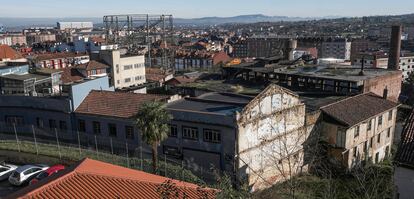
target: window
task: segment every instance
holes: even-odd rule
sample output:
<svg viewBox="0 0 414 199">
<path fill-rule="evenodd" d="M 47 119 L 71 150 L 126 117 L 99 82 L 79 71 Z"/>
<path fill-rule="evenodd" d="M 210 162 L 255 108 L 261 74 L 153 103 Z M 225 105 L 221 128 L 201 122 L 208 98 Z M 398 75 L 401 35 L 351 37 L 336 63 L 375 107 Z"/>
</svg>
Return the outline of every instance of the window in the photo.
<svg viewBox="0 0 414 199">
<path fill-rule="evenodd" d="M 178 147 L 165 146 L 164 144 L 163 148 L 163 152 L 166 156 L 167 155 L 178 157 L 181 157 L 181 153 Z"/>
<path fill-rule="evenodd" d="M 367 130 L 368 131 L 370 131 L 372 127 L 372 121 L 371 119 L 368 123 Z"/>
<path fill-rule="evenodd" d="M 67 130 L 67 126 L 66 121 L 60 121 L 59 124 L 59 128 L 62 130 Z"/>
<path fill-rule="evenodd" d="M 389 111 L 388 117 L 388 121 L 392 120 L 393 116 L 393 111 L 391 111 L 393 110 Z"/>
<path fill-rule="evenodd" d="M 388 128 L 387 131 L 387 137 L 388 139 L 391 135 L 391 128 Z"/>
<path fill-rule="evenodd" d="M 378 134 L 377 139 L 377 143 L 380 143 L 381 141 L 381 134 L 382 133 Z"/>
<path fill-rule="evenodd" d="M 134 128 L 131 126 L 125 126 L 125 134 L 127 139 L 134 139 Z"/>
<path fill-rule="evenodd" d="M 50 129 L 54 129 L 57 128 L 56 120 L 52 119 L 50 119 L 49 122 L 49 127 Z"/>
<path fill-rule="evenodd" d="M 7 124 L 9 125 L 13 125 L 13 124 L 17 126 L 23 125 L 24 124 L 23 117 L 17 116 L 6 116 L 5 119 Z"/>
<path fill-rule="evenodd" d="M 124 79 L 124 82 L 127 83 L 131 82 L 131 78 L 128 78 Z"/>
<path fill-rule="evenodd" d="M 203 131 L 204 137 L 204 141 L 207 142 L 220 143 L 221 139 L 221 135 L 219 131 L 215 130 L 208 129 L 204 129 Z"/>
<path fill-rule="evenodd" d="M 117 131 L 116 124 L 109 123 L 108 126 L 109 136 L 114 137 L 118 136 L 117 135 Z"/>
<path fill-rule="evenodd" d="M 387 146 L 385 152 L 385 156 L 388 157 L 390 152 L 390 148 L 391 147 Z"/>
<path fill-rule="evenodd" d="M 43 120 L 41 118 L 37 117 L 36 120 L 37 127 L 42 128 L 43 128 L 44 124 L 43 126 Z"/>
<path fill-rule="evenodd" d="M 86 130 L 86 128 L 85 121 L 80 119 L 78 121 L 78 131 L 81 132 L 85 132 Z"/>
<path fill-rule="evenodd" d="M 129 70 L 133 68 L 133 65 L 124 65 L 124 70 Z"/>
<path fill-rule="evenodd" d="M 379 152 L 377 152 L 375 156 L 375 163 L 379 163 Z"/>
<path fill-rule="evenodd" d="M 364 152 L 367 152 L 368 150 L 368 141 L 365 141 L 364 146 Z"/>
<path fill-rule="evenodd" d="M 353 157 L 357 157 L 357 147 L 354 147 L 353 153 Z"/>
<path fill-rule="evenodd" d="M 94 121 L 93 121 L 92 125 L 93 123 L 93 133 L 96 134 L 100 134 L 101 133 L 101 129 L 100 122 Z"/>
<path fill-rule="evenodd" d="M 378 122 L 378 126 L 381 126 L 383 121 L 381 120 L 383 120 L 383 116 L 381 116 L 383 115 L 379 116 Z"/>
<path fill-rule="evenodd" d="M 359 135 L 360 130 L 360 126 L 356 126 L 354 130 L 354 138 L 358 137 Z"/>
<path fill-rule="evenodd" d="M 197 128 L 189 127 L 183 127 L 182 133 L 184 134 L 182 135 L 184 139 L 188 139 L 197 140 L 198 138 L 198 130 Z"/>
<path fill-rule="evenodd" d="M 144 76 L 136 76 L 135 79 L 135 81 L 138 81 L 144 79 Z"/>
<path fill-rule="evenodd" d="M 372 148 L 373 144 L 373 137 L 370 138 L 370 143 L 369 147 Z"/>
<path fill-rule="evenodd" d="M 168 136 L 171 137 L 177 137 L 178 133 L 177 125 L 170 125 L 170 130 Z"/>
</svg>

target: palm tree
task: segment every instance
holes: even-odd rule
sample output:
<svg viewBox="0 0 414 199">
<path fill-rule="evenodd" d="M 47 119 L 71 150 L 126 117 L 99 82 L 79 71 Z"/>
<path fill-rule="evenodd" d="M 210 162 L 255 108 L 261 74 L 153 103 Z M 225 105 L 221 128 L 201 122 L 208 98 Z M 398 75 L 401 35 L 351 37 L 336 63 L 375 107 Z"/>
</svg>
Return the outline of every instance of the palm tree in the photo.
<svg viewBox="0 0 414 199">
<path fill-rule="evenodd" d="M 164 108 L 163 103 L 159 102 L 145 102 L 140 108 L 136 116 L 136 124 L 142 135 L 142 140 L 147 144 L 151 146 L 152 150 L 153 170 L 155 174 L 157 170 L 157 165 L 158 153 L 157 148 L 161 142 L 167 138 L 169 130 L 168 122 L 173 118 Z"/>
</svg>

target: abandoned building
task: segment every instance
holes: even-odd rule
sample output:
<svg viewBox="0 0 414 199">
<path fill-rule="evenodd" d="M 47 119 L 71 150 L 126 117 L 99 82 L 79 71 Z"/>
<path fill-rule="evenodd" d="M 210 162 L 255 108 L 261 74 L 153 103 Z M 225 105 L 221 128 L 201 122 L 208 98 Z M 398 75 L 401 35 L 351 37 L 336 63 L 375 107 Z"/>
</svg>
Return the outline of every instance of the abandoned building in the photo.
<svg viewBox="0 0 414 199">
<path fill-rule="evenodd" d="M 351 168 L 365 161 L 370 161 L 377 164 L 390 155 L 393 141 L 394 135 L 398 104 L 394 102 L 387 100 L 383 97 L 370 93 L 365 93 L 334 102 L 334 103 L 321 107 L 322 116 L 321 133 L 321 139 L 326 141 L 329 144 L 328 155 L 346 168 Z"/>
<path fill-rule="evenodd" d="M 245 64 L 227 67 L 223 68 L 223 74 L 228 79 L 234 79 L 238 78 L 247 81 L 259 83 L 260 82 L 270 82 L 290 89 L 294 91 L 302 91 L 323 92 L 335 94 L 352 95 L 362 93 L 372 92 L 378 95 L 382 95 L 384 90 L 388 90 L 388 100 L 397 101 L 401 90 L 402 75 L 401 71 L 396 70 L 376 69 L 361 69 L 361 67 L 349 66 L 321 65 L 302 66 L 292 65 L 284 65 L 272 63 L 263 65 L 251 64 Z"/>
<path fill-rule="evenodd" d="M 165 154 L 183 158 L 189 164 L 199 165 L 207 169 L 213 166 L 217 169 L 231 173 L 236 172 L 239 179 L 249 183 L 253 190 L 259 190 L 272 185 L 276 182 L 285 180 L 290 177 L 286 174 L 287 170 L 295 170 L 298 174 L 303 166 L 303 151 L 302 144 L 307 138 L 305 123 L 305 105 L 301 103 L 299 97 L 290 91 L 276 85 L 271 85 L 255 97 L 226 93 L 209 93 L 194 97 L 188 97 L 169 104 L 167 108 L 173 115 L 170 138 L 163 143 L 163 149 Z M 289 166 L 288 161 L 292 161 L 295 159 L 296 164 Z"/>
</svg>

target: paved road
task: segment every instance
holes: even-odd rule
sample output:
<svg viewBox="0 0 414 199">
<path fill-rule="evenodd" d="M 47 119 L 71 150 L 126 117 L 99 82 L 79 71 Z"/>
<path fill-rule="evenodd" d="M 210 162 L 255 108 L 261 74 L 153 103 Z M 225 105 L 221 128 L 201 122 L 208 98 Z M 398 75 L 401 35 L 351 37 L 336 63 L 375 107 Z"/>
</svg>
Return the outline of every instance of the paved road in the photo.
<svg viewBox="0 0 414 199">
<path fill-rule="evenodd" d="M 23 187 L 16 187 L 9 184 L 8 180 L 5 180 L 0 182 L 0 198 L 1 198 L 16 191 L 21 188 Z"/>
</svg>

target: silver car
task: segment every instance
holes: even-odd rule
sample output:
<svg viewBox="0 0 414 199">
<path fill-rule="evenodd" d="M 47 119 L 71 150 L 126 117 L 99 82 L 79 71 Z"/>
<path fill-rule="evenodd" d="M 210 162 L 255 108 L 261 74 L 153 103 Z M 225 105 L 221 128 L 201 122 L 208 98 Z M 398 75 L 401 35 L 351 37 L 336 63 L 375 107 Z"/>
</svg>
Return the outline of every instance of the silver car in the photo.
<svg viewBox="0 0 414 199">
<path fill-rule="evenodd" d="M 17 166 L 9 164 L 0 164 L 0 181 L 6 180 L 13 172 L 15 169 L 16 171 Z"/>
<path fill-rule="evenodd" d="M 34 165 L 25 165 L 17 168 L 9 177 L 9 182 L 13 185 L 19 186 L 27 183 L 31 180 L 38 174 L 43 171 L 49 168 L 47 165 L 43 165 L 38 164 Z"/>
</svg>

